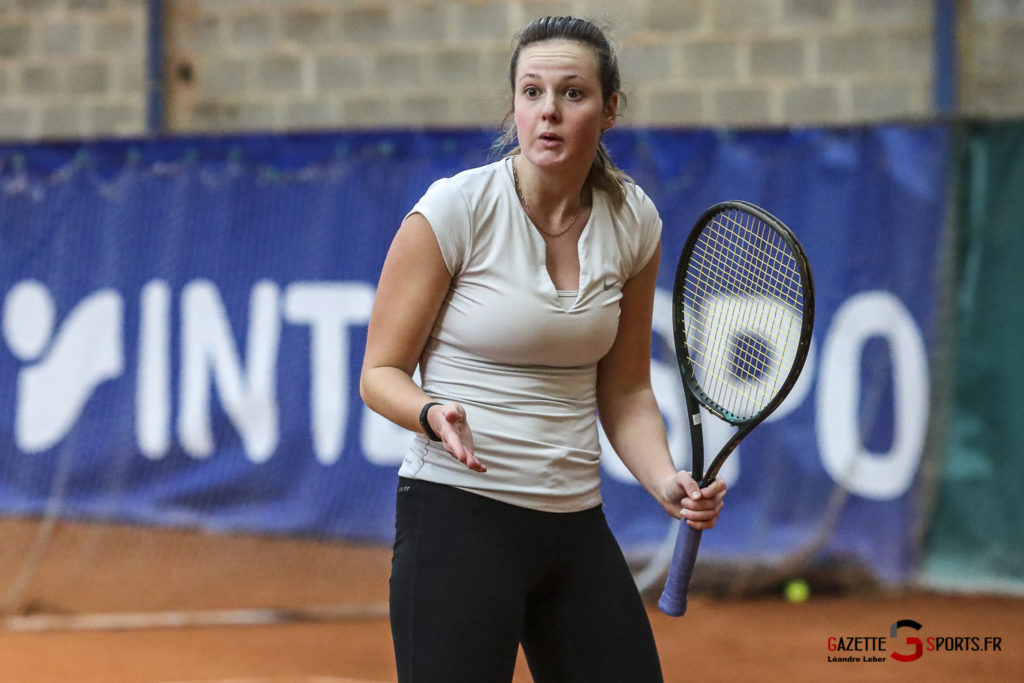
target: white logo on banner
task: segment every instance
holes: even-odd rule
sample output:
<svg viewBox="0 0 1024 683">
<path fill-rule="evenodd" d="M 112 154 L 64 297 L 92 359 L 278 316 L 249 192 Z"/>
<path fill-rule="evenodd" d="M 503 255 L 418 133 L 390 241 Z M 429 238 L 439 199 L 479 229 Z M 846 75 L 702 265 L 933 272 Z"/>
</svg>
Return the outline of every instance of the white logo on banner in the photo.
<svg viewBox="0 0 1024 683">
<path fill-rule="evenodd" d="M 79 417 L 88 399 L 100 383 L 120 375 L 123 369 L 122 334 L 122 299 L 114 290 L 101 290 L 83 299 L 67 316 L 58 330 L 54 331 L 55 305 L 49 290 L 39 282 L 30 280 L 19 283 L 8 292 L 4 303 L 3 326 L 4 337 L 13 354 L 27 365 L 19 372 L 17 386 L 17 409 L 15 421 L 15 443 L 24 452 L 42 451 L 56 444 L 67 434 Z"/>
</svg>

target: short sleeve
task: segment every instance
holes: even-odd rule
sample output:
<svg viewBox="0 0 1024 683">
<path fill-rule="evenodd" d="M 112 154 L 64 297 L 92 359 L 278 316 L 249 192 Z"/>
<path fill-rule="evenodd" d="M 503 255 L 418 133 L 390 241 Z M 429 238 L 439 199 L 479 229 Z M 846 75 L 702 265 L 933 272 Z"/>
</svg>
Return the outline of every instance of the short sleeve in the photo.
<svg viewBox="0 0 1024 683">
<path fill-rule="evenodd" d="M 468 205 L 465 198 L 451 178 L 443 178 L 433 183 L 408 214 L 418 213 L 424 216 L 430 225 L 436 237 L 448 271 L 453 276 L 459 273 L 465 263 L 471 241 L 472 222 Z"/>
<path fill-rule="evenodd" d="M 662 220 L 654 203 L 640 187 L 633 185 L 626 191 L 634 193 L 637 222 L 637 239 L 634 263 L 630 267 L 629 277 L 635 276 L 647 265 L 657 249 L 660 242 L 662 227 Z"/>
</svg>

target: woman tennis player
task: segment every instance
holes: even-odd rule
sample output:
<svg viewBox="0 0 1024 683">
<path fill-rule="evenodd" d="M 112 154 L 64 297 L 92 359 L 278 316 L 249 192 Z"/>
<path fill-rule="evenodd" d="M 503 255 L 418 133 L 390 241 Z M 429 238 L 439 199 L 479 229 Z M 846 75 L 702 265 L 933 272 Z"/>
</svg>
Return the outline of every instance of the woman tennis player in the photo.
<svg viewBox="0 0 1024 683">
<path fill-rule="evenodd" d="M 600 139 L 615 123 L 621 98 L 617 58 L 599 27 L 572 17 L 547 17 L 533 22 L 518 35 L 510 63 L 512 110 L 505 134 L 520 146 L 502 160 L 435 182 L 404 219 L 386 257 L 370 322 L 360 390 L 368 407 L 418 434 L 400 468 L 390 605 L 399 681 L 497 683 L 511 680 L 520 643 L 536 682 L 662 681 L 660 665 L 645 609 L 600 505 L 597 411 L 613 448 L 641 484 L 670 514 L 701 530 L 713 527 L 721 509 L 726 486 L 718 479 L 702 491 L 687 472 L 677 472 L 670 457 L 664 425 L 650 383 L 651 318 L 660 253 L 661 221 L 653 202 L 612 163 Z M 419 364 L 422 389 L 411 377 Z"/>
</svg>

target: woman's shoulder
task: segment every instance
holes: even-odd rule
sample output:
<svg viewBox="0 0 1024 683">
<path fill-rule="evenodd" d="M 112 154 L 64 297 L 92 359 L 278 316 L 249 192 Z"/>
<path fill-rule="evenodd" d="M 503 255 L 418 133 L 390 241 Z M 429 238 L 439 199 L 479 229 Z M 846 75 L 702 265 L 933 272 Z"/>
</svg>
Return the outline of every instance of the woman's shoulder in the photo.
<svg viewBox="0 0 1024 683">
<path fill-rule="evenodd" d="M 458 193 L 467 196 L 477 196 L 483 193 L 492 191 L 501 186 L 494 182 L 496 177 L 503 173 L 509 173 L 506 160 L 502 159 L 491 163 L 463 170 L 453 175 L 439 179 L 432 184 L 428 192 Z"/>
<path fill-rule="evenodd" d="M 622 181 L 624 193 L 624 203 L 634 208 L 649 211 L 657 211 L 653 201 L 643 188 L 638 184 L 631 180 Z"/>
<path fill-rule="evenodd" d="M 608 202 L 612 228 L 619 251 L 623 259 L 624 271 L 627 278 L 632 277 L 644 267 L 656 250 L 661 238 L 662 223 L 659 213 L 653 201 L 639 185 L 630 181 L 623 181 L 623 194 L 620 202 Z"/>
<path fill-rule="evenodd" d="M 644 226 L 660 223 L 660 218 L 658 210 L 654 202 L 641 186 L 630 180 L 621 181 L 623 191 L 620 201 L 613 201 L 610 197 L 608 203 L 612 212 L 618 215 L 621 220 L 627 223 L 637 223 Z"/>
<path fill-rule="evenodd" d="M 500 174 L 509 172 L 503 160 L 460 171 L 454 175 L 437 180 L 428 189 L 419 201 L 414 209 L 424 213 L 430 221 L 438 220 L 447 224 L 446 230 L 459 224 L 469 231 L 475 230 L 481 217 L 493 213 L 494 207 L 503 201 L 503 194 L 508 192 L 506 188 L 512 181 L 501 181 Z"/>
</svg>

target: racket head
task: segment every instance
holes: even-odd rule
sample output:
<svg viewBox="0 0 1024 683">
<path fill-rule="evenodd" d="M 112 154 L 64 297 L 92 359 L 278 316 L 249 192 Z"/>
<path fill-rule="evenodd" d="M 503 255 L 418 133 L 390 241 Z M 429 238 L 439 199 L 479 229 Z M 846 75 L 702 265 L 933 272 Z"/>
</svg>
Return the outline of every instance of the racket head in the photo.
<svg viewBox="0 0 1024 683">
<path fill-rule="evenodd" d="M 814 292 L 812 272 L 803 245 L 783 222 L 763 209 L 746 201 L 733 200 L 714 204 L 698 218 L 681 252 L 673 290 L 673 332 L 681 376 L 688 392 L 708 411 L 732 425 L 751 425 L 760 422 L 779 406 L 799 377 L 809 349 L 814 320 Z"/>
</svg>

